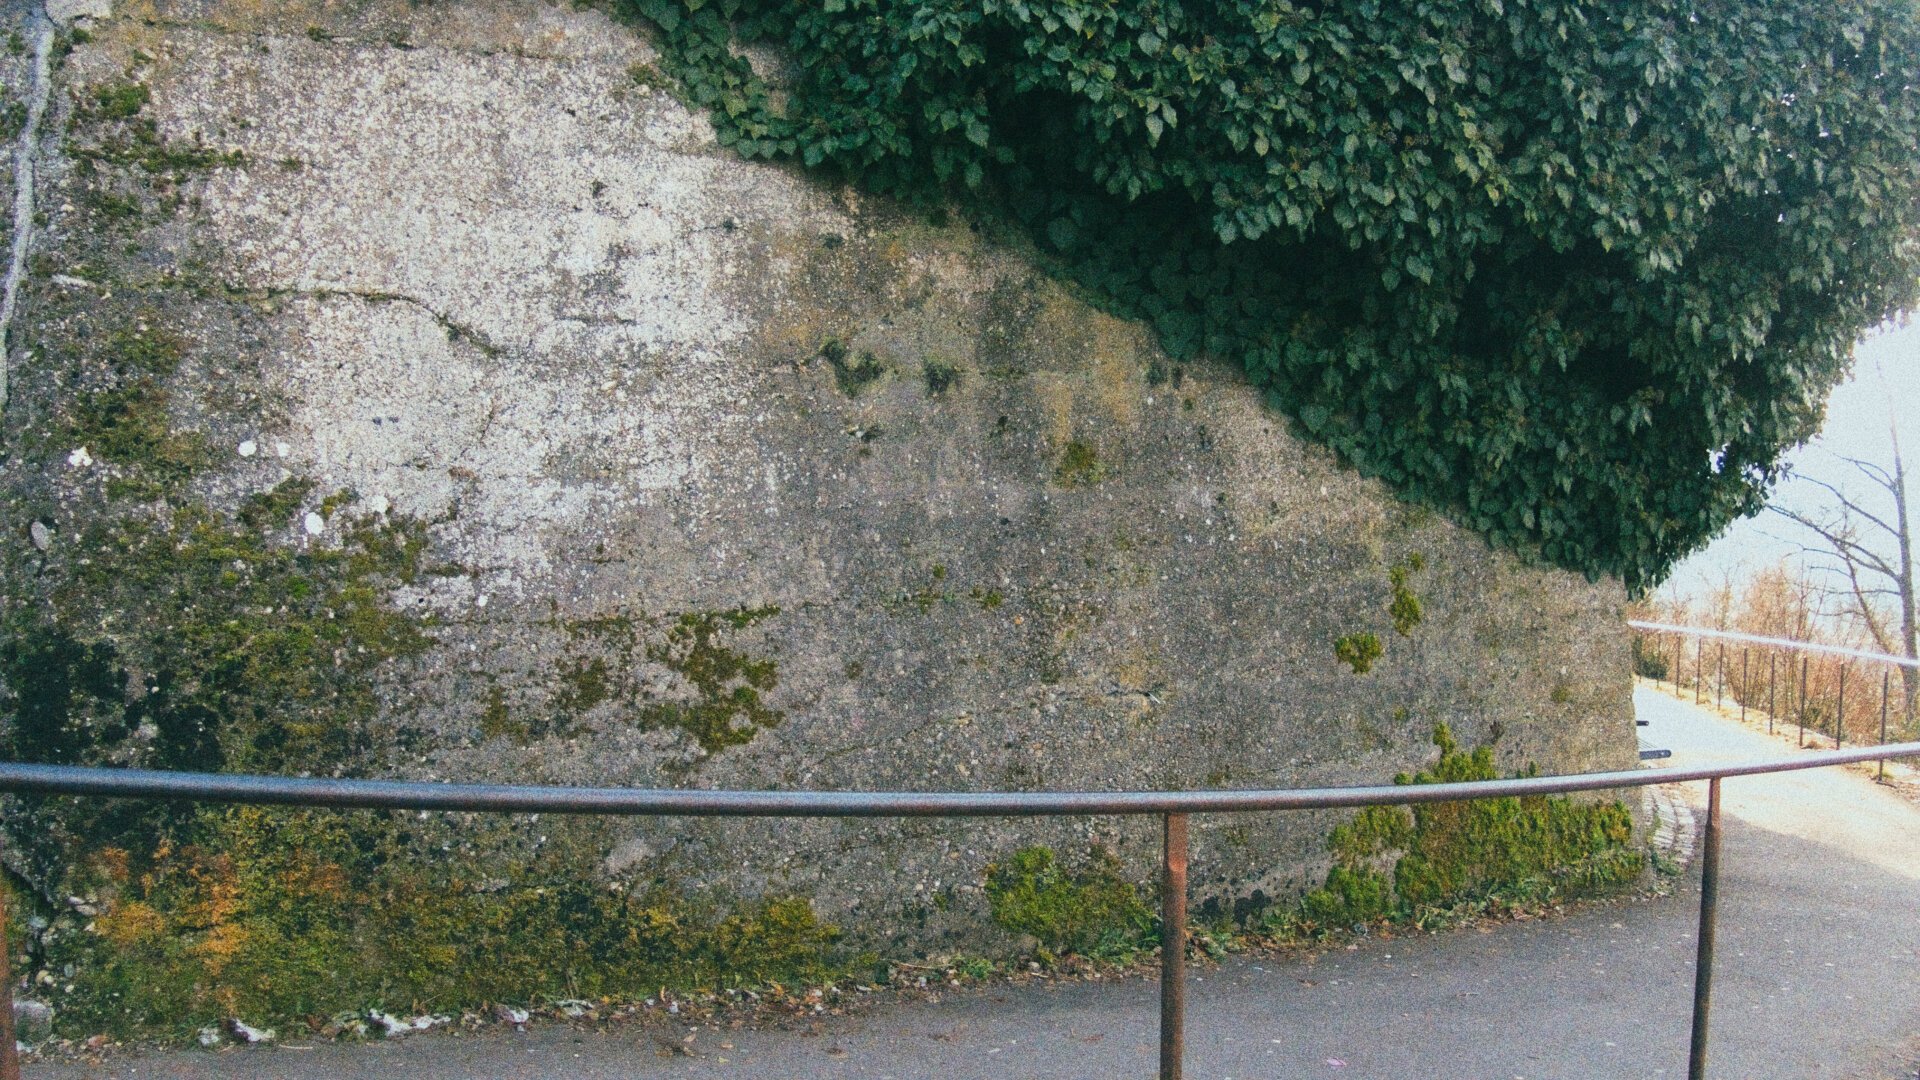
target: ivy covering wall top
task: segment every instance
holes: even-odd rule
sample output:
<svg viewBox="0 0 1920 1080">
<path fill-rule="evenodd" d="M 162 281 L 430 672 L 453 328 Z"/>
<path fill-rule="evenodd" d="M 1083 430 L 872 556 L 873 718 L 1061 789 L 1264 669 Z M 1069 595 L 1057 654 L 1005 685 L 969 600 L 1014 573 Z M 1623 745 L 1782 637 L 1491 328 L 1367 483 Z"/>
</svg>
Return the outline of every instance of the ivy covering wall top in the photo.
<svg viewBox="0 0 1920 1080">
<path fill-rule="evenodd" d="M 723 142 L 751 157 L 796 159 L 885 194 L 949 200 L 1021 224 L 1061 269 L 1121 311 L 1150 320 L 1172 354 L 1236 361 L 1307 433 L 1411 498 L 1441 507 L 1496 542 L 1641 589 L 1659 580 L 1677 558 L 1761 505 L 1784 450 L 1811 435 L 1859 332 L 1912 304 L 1920 274 L 1920 19 L 1909 0 L 1814 3 L 1805 0 L 1369 2 L 1006 0 L 619 0 L 662 30 L 664 64 L 693 102 L 710 110 Z M 773 92 L 741 56 L 741 44 L 774 45 L 792 65 Z"/>
</svg>

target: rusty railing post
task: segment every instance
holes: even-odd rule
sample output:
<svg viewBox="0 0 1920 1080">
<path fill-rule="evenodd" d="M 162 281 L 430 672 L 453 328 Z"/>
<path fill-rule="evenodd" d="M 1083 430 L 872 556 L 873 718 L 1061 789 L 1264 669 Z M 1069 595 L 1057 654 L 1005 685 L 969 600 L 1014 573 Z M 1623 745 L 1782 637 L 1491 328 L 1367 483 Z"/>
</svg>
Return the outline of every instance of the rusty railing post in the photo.
<svg viewBox="0 0 1920 1080">
<path fill-rule="evenodd" d="M 0 1080 L 21 1080 L 21 1068 L 18 1053 L 14 1016 L 13 977 L 11 970 L 11 949 L 8 934 L 5 887 L 0 883 Z"/>
<path fill-rule="evenodd" d="M 1688 1080 L 1705 1080 L 1706 1070 L 1712 968 L 1714 947 L 1721 837 L 1720 830 L 1721 778 L 1715 777 L 1709 780 L 1709 804 L 1703 847 L 1702 876 L 1691 1039 Z"/>
<path fill-rule="evenodd" d="M 1884 746 L 1887 740 L 1888 720 L 1888 710 L 1890 687 L 1890 671 L 1883 669 L 1882 704 L 1880 722 L 1879 744 Z M 1886 778 L 1886 759 L 1882 758 L 1878 764 L 1878 781 L 1884 783 Z"/>
<path fill-rule="evenodd" d="M 1184 962 L 1185 958 L 1188 850 L 1188 816 L 1182 812 L 1164 816 L 1162 904 L 1160 1055 L 1160 1080 L 1181 1080 L 1184 1044 Z"/>
</svg>

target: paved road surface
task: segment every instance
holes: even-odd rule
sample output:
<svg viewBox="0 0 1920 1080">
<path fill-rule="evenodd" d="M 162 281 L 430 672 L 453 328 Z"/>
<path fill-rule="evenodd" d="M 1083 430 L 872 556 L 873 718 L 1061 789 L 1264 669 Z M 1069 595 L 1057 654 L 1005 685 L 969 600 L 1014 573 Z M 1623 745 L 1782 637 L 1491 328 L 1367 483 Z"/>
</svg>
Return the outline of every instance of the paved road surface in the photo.
<svg viewBox="0 0 1920 1080">
<path fill-rule="evenodd" d="M 1692 883 L 1668 899 L 1597 907 L 1570 917 L 1432 937 L 1368 942 L 1309 961 L 1238 961 L 1198 970 L 1189 998 L 1189 1076 L 1201 1080 L 1321 1077 L 1337 1080 L 1684 1077 L 1697 893 Z M 1824 770 L 1728 781 L 1712 1074 L 1717 1079 L 1846 1077 L 1879 1080 L 1913 1077 L 1913 1036 L 1920 1036 L 1920 811 L 1853 774 Z M 1155 1002 L 1152 983 L 1130 982 L 984 989 L 825 1022 L 818 1031 L 699 1032 L 694 1056 L 662 1057 L 652 1033 L 636 1026 L 589 1033 L 555 1025 L 457 1038 L 433 1035 L 366 1045 L 154 1055 L 97 1066 L 29 1066 L 30 1079 L 129 1078 L 292 1080 L 407 1077 L 422 1080 L 568 1080 L 753 1078 L 1143 1078 L 1153 1075 Z M 1644 688 L 1636 696 L 1649 743 L 1674 749 L 1673 764 L 1773 756 L 1778 746 Z"/>
</svg>

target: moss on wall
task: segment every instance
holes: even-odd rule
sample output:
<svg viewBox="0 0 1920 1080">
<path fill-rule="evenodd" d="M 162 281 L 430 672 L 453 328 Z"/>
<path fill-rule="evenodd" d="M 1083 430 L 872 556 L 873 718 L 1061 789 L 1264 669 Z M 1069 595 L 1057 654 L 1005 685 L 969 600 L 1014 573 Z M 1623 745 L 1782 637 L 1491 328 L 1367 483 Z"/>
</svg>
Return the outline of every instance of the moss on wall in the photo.
<svg viewBox="0 0 1920 1080">
<path fill-rule="evenodd" d="M 1062 450 L 1059 462 L 1054 472 L 1054 482 L 1061 487 L 1071 488 L 1092 485 L 1104 478 L 1106 471 L 1094 447 L 1076 438 L 1067 442 Z"/>
<path fill-rule="evenodd" d="M 1579 802 L 1562 796 L 1367 808 L 1332 830 L 1327 841 L 1335 859 L 1322 886 L 1307 893 L 1299 903 L 1239 910 L 1228 920 L 1194 929 L 1194 942 L 1209 949 L 1246 934 L 1289 940 L 1382 921 L 1427 923 L 1432 916 L 1485 903 L 1520 906 L 1607 893 L 1638 881 L 1646 862 L 1633 840 L 1631 816 L 1622 804 Z M 1028 847 L 988 867 L 984 890 L 998 926 L 1036 939 L 1038 957 L 1049 961 L 1068 954 L 1099 960 L 1126 960 L 1158 943 L 1157 915 L 1109 855 L 1095 850 L 1078 868 L 1065 867 L 1048 847 Z M 1462 752 L 1444 724 L 1432 736 L 1441 758 L 1425 771 L 1395 778 L 1401 784 L 1449 783 L 1497 778 L 1490 746 Z"/>
<path fill-rule="evenodd" d="M 1409 583 L 1412 575 L 1425 567 L 1425 558 L 1420 552 L 1414 552 L 1390 568 L 1389 573 L 1391 596 L 1389 615 L 1396 631 L 1402 636 L 1409 636 L 1413 629 L 1424 619 L 1424 606 L 1420 597 L 1411 588 Z"/>
<path fill-rule="evenodd" d="M 1631 815 L 1621 803 L 1588 803 L 1564 797 L 1529 797 L 1367 808 L 1332 832 L 1328 841 L 1335 860 L 1324 885 L 1305 896 L 1300 914 L 1313 924 L 1337 928 L 1485 899 L 1532 902 L 1558 897 L 1589 895 L 1635 882 L 1644 867 L 1644 856 L 1633 843 Z M 1496 779 L 1497 774 L 1490 746 L 1463 753 L 1444 724 L 1435 727 L 1433 741 L 1442 754 L 1431 768 L 1395 778 L 1401 784 L 1445 783 Z"/>
<path fill-rule="evenodd" d="M 1111 855 L 1096 850 L 1078 869 L 1063 866 L 1050 848 L 1033 845 L 987 868 L 985 888 L 994 921 L 1009 932 L 1033 936 L 1045 956 L 1074 954 L 1098 958 L 1121 958 L 1153 944 L 1156 920 L 1153 911 L 1124 877 Z"/>
<path fill-rule="evenodd" d="M 696 692 L 692 699 L 648 703 L 640 711 L 640 726 L 647 728 L 674 727 L 689 733 L 709 754 L 751 741 L 760 730 L 781 723 L 785 714 L 764 704 L 762 695 L 778 683 L 778 662 L 728 647 L 720 638 L 724 630 L 743 630 L 780 613 L 777 606 L 680 614 L 666 632 L 663 640 L 647 646 L 646 656 L 681 676 Z"/>
<path fill-rule="evenodd" d="M 1370 670 L 1373 663 L 1383 655 L 1384 650 L 1377 635 L 1371 632 L 1358 632 L 1340 637 L 1334 644 L 1335 657 L 1339 662 L 1349 665 L 1355 674 L 1364 674 Z"/>
<path fill-rule="evenodd" d="M 139 852 L 107 847 L 93 856 L 84 886 L 104 910 L 89 926 L 54 937 L 47 962 L 79 972 L 58 1013 L 63 1030 L 179 1038 L 233 1016 L 258 1024 L 314 1024 L 343 1011 L 375 1008 L 406 1013 L 569 998 L 640 1000 L 661 989 L 821 982 L 843 974 L 851 960 L 836 949 L 838 930 L 819 921 L 806 901 L 785 896 L 734 905 L 695 905 L 665 886 L 622 887 L 560 857 L 531 857 L 496 878 L 481 877 L 467 860 L 422 860 L 414 849 L 407 816 L 245 807 L 199 811 L 193 841 Z"/>
</svg>

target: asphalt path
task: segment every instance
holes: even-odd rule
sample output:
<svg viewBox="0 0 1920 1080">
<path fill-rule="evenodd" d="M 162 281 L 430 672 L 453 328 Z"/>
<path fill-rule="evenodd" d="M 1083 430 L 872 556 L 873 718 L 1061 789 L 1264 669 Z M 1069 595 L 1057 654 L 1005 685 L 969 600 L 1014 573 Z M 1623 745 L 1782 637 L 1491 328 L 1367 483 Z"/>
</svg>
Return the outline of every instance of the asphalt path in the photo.
<svg viewBox="0 0 1920 1080">
<path fill-rule="evenodd" d="M 1698 859 L 1683 886 L 1665 898 L 1589 906 L 1570 915 L 1439 934 L 1366 940 L 1313 957 L 1246 959 L 1190 967 L 1188 1076 L 1200 1080 L 1265 1080 L 1269 1078 L 1527 1080 L 1685 1076 L 1698 896 Z M 1920 1025 L 1920 810 L 1859 775 L 1830 769 L 1725 781 L 1721 901 L 1709 1066 L 1714 1078 L 1913 1078 Z M 31 1080 L 88 1078 L 530 1080 L 760 1077 L 1121 1080 L 1155 1075 L 1155 984 L 1128 979 L 986 986 L 783 1029 L 707 1030 L 637 1023 L 584 1031 L 553 1023 L 454 1036 L 439 1033 L 375 1042 L 118 1056 L 103 1065 L 29 1064 Z M 1635 696 L 1648 744 L 1673 749 L 1673 765 L 1768 758 L 1791 750 L 1644 687 Z M 1685 789 L 1696 806 L 1704 804 L 1704 783 Z"/>
</svg>

